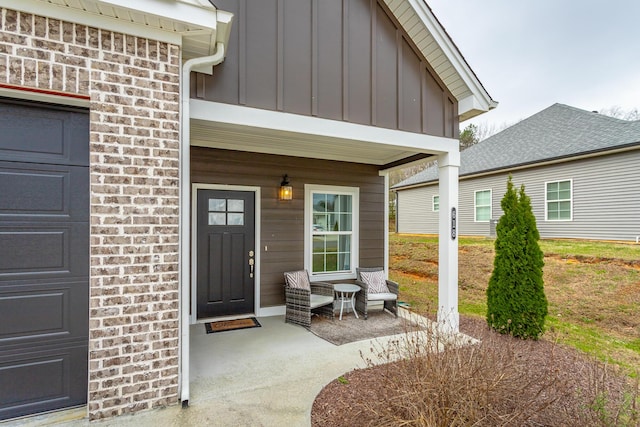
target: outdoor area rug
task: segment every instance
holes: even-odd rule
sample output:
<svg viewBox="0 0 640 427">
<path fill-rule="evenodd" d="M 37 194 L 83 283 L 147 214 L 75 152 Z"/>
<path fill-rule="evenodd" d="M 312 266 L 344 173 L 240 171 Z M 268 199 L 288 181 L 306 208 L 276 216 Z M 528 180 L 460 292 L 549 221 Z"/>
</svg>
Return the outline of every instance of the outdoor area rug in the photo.
<svg viewBox="0 0 640 427">
<path fill-rule="evenodd" d="M 219 332 L 251 328 L 258 327 L 262 327 L 258 321 L 255 317 L 241 319 L 220 321 L 205 323 L 206 332 L 207 334 Z"/>
<path fill-rule="evenodd" d="M 337 315 L 334 320 L 328 319 L 321 316 L 313 316 L 311 324 L 311 332 L 323 339 L 335 345 L 340 345 L 361 340 L 370 339 L 405 333 L 411 331 L 415 331 L 419 329 L 416 325 L 401 317 L 396 318 L 391 313 L 380 311 L 369 312 L 368 320 L 364 320 L 363 315 L 356 319 L 352 312 L 344 315 L 341 321 Z"/>
</svg>

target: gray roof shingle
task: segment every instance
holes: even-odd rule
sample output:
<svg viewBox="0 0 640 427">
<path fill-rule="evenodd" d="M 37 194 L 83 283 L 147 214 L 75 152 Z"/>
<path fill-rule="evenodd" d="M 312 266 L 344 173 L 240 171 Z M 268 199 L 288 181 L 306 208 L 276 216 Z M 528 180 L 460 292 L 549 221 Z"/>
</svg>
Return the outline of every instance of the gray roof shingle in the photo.
<svg viewBox="0 0 640 427">
<path fill-rule="evenodd" d="M 508 169 L 518 166 L 565 158 L 640 144 L 640 121 L 626 121 L 557 103 L 461 152 L 461 164 L 458 176 L 472 175 L 477 173 Z M 437 166 L 431 166 L 423 171 L 393 186 L 395 189 L 439 180 Z"/>
</svg>

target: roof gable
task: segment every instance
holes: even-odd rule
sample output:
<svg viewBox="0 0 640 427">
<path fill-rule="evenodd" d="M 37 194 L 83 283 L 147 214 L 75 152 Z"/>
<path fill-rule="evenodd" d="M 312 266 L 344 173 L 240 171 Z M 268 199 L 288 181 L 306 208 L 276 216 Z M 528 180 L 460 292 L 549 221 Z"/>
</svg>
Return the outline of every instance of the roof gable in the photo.
<svg viewBox="0 0 640 427">
<path fill-rule="evenodd" d="M 425 0 L 382 0 L 430 64 L 432 64 L 437 74 L 457 100 L 459 104 L 458 108 L 459 120 L 464 121 L 497 107 L 498 103 L 492 99 L 444 28 L 435 16 Z"/>
<path fill-rule="evenodd" d="M 455 139 L 459 131 L 458 101 L 434 69 L 441 64 L 442 58 L 436 59 L 434 64 L 429 63 L 398 21 L 381 0 L 301 0 L 286 2 L 275 0 L 217 0 L 215 5 L 234 14 L 234 24 L 230 34 L 229 47 L 225 61 L 216 66 L 213 76 L 200 78 L 191 95 L 209 101 L 322 118 Z"/>
<path fill-rule="evenodd" d="M 640 145 L 640 121 L 626 121 L 560 104 L 555 104 L 526 119 L 476 144 L 461 152 L 461 166 L 459 172 L 460 177 L 552 161 L 619 149 Z M 437 167 L 431 167 L 398 184 L 394 188 L 407 187 L 432 182 L 438 179 Z"/>
</svg>

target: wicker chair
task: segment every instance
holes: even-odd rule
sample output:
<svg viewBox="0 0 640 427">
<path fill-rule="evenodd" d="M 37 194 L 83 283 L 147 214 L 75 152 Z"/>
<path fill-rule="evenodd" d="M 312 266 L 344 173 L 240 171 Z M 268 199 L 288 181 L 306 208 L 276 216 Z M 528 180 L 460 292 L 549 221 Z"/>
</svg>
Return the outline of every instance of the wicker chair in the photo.
<svg viewBox="0 0 640 427">
<path fill-rule="evenodd" d="M 361 291 L 356 293 L 356 309 L 363 314 L 365 321 L 368 316 L 368 303 L 374 301 L 384 301 L 384 307 L 396 317 L 398 316 L 398 308 L 397 304 L 399 289 L 399 285 L 395 282 L 386 279 L 382 276 L 388 290 L 372 289 L 371 284 L 363 277 L 361 273 L 375 273 L 384 272 L 383 268 L 379 267 L 375 268 L 356 268 L 357 275 L 356 284 L 361 287 Z"/>
<path fill-rule="evenodd" d="M 285 282 L 284 290 L 285 288 L 286 309 L 285 322 L 300 325 L 310 330 L 312 314 L 322 315 L 331 319 L 334 319 L 334 290 L 332 284 L 321 282 L 310 282 L 308 272 L 304 270 L 284 272 Z"/>
</svg>

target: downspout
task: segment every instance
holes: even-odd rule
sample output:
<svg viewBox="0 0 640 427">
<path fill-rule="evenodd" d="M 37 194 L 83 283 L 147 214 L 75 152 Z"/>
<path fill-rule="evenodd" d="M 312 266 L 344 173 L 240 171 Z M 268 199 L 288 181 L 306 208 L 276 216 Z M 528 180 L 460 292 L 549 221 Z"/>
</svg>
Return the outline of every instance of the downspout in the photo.
<svg viewBox="0 0 640 427">
<path fill-rule="evenodd" d="M 189 59 L 183 64 L 180 94 L 181 94 L 181 115 L 180 119 L 181 135 L 179 170 L 180 188 L 179 222 L 180 232 L 179 251 L 180 255 L 179 272 L 180 294 L 180 350 L 181 356 L 180 383 L 180 398 L 183 407 L 187 407 L 190 393 L 189 384 L 189 358 L 190 294 L 191 287 L 190 260 L 190 195 L 191 189 L 190 174 L 190 73 L 195 67 L 214 66 L 222 62 L 225 56 L 225 44 L 217 41 L 215 53 L 210 56 Z"/>
</svg>

